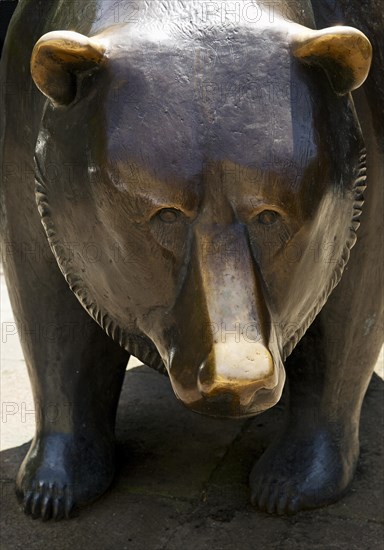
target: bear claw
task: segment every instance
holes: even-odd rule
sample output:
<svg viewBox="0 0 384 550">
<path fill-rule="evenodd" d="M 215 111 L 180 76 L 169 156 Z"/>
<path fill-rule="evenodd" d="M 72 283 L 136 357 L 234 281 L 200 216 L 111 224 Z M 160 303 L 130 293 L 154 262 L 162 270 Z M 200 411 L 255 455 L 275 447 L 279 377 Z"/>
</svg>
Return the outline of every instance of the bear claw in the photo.
<svg viewBox="0 0 384 550">
<path fill-rule="evenodd" d="M 259 483 L 253 489 L 251 499 L 251 503 L 261 511 L 269 514 L 284 515 L 290 515 L 295 514 L 302 509 L 301 500 L 300 496 L 297 492 L 297 488 L 290 486 L 289 482 L 285 481 L 280 484 L 275 480 L 268 481 L 261 479 Z"/>
<path fill-rule="evenodd" d="M 74 501 L 72 492 L 70 488 L 66 486 L 58 486 L 52 483 L 46 484 L 42 482 L 35 487 L 25 493 L 24 497 L 21 496 L 19 490 L 19 497 L 22 501 L 22 508 L 25 513 L 35 519 L 41 518 L 44 521 L 51 519 L 58 520 L 65 518 L 69 519 L 76 515 L 76 507 Z"/>
</svg>

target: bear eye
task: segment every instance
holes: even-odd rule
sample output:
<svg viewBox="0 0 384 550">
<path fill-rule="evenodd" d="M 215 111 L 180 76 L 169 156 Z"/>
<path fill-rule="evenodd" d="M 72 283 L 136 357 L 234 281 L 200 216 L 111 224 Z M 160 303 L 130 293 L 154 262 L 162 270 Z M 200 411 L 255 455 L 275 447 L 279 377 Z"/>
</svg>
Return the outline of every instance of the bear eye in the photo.
<svg viewBox="0 0 384 550">
<path fill-rule="evenodd" d="M 265 210 L 258 214 L 257 219 L 258 223 L 267 226 L 271 225 L 278 221 L 279 215 L 276 211 L 269 210 Z"/>
<path fill-rule="evenodd" d="M 182 215 L 182 214 L 179 210 L 171 208 L 164 208 L 157 213 L 158 218 L 164 223 L 170 224 L 174 223 L 179 220 Z"/>
</svg>

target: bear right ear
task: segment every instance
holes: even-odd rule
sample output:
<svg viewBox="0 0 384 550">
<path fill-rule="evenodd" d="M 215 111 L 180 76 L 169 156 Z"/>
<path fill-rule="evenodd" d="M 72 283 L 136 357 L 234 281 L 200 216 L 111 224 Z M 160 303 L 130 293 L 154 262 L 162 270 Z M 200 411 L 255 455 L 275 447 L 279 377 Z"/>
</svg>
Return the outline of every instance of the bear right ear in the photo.
<svg viewBox="0 0 384 550">
<path fill-rule="evenodd" d="M 99 66 L 105 58 L 105 46 L 96 38 L 89 38 L 81 34 L 70 31 L 54 31 L 43 35 L 34 46 L 31 59 L 31 75 L 38 89 L 51 100 L 54 105 L 68 105 L 75 99 L 77 88 L 76 74 Z"/>
</svg>

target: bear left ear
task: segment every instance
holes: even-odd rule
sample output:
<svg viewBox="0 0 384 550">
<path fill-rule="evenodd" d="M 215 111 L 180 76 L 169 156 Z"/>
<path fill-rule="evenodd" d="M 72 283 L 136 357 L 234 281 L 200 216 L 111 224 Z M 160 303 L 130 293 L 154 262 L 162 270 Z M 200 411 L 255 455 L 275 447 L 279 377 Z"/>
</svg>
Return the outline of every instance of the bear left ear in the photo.
<svg viewBox="0 0 384 550">
<path fill-rule="evenodd" d="M 77 88 L 77 74 L 84 71 L 90 70 L 100 65 L 105 57 L 105 46 L 96 38 L 89 38 L 81 34 L 70 31 L 54 31 L 43 35 L 34 46 L 31 59 L 31 74 L 35 83 L 42 93 L 46 95 L 55 105 L 68 105 L 75 99 Z"/>
<path fill-rule="evenodd" d="M 304 28 L 302 33 L 295 34 L 293 46 L 293 55 L 307 64 L 320 66 L 326 73 L 333 89 L 339 95 L 343 95 L 359 87 L 366 79 L 370 68 L 372 56 L 372 47 L 367 37 L 357 29 L 345 26 L 336 26 L 320 30 L 313 30 Z"/>
</svg>

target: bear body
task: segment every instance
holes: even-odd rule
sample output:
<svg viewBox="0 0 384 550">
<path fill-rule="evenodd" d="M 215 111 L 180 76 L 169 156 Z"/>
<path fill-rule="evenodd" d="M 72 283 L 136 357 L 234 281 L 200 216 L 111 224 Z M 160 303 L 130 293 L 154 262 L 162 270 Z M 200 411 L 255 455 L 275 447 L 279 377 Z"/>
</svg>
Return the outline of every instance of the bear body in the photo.
<svg viewBox="0 0 384 550">
<path fill-rule="evenodd" d="M 125 2 L 97 1 L 87 3 L 21 2 L 13 18 L 3 53 L 1 78 L 5 85 L 2 103 L 2 238 L 5 272 L 18 325 L 29 327 L 22 342 L 37 407 L 37 433 L 17 477 L 17 491 L 27 513 L 44 518 L 70 516 L 74 507 L 88 503 L 108 489 L 114 474 L 114 424 L 118 399 L 129 354 L 168 374 L 177 398 L 194 411 L 215 416 L 248 417 L 277 404 L 287 377 L 290 393 L 290 408 L 285 431 L 254 466 L 250 479 L 253 502 L 264 511 L 284 513 L 328 504 L 341 496 L 350 483 L 359 454 L 358 431 L 361 405 L 380 348 L 383 305 L 381 284 L 383 163 L 382 108 L 383 85 L 377 87 L 378 61 L 374 59 L 370 75 L 371 48 L 366 36 L 352 27 L 328 27 L 327 12 L 304 2 L 289 2 L 273 12 L 262 3 L 237 2 L 239 13 L 222 12 L 226 4 L 211 6 L 203 2 L 136 2 L 133 13 Z M 339 4 L 338 20 L 358 26 L 358 9 Z M 52 423 L 45 412 L 54 402 L 61 412 Z"/>
</svg>

